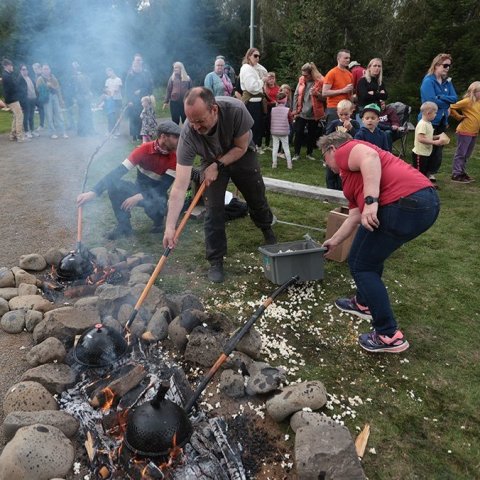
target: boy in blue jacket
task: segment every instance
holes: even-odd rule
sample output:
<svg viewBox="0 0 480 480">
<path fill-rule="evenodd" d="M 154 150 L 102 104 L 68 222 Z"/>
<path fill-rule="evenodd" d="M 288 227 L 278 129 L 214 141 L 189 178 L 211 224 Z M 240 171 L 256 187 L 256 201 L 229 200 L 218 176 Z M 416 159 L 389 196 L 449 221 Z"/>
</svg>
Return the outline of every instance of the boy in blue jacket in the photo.
<svg viewBox="0 0 480 480">
<path fill-rule="evenodd" d="M 387 136 L 383 131 L 378 128 L 380 116 L 380 107 L 376 104 L 367 104 L 362 111 L 362 118 L 363 126 L 355 135 L 354 139 L 366 141 L 377 146 L 383 150 L 390 151 L 390 148 Z"/>
</svg>

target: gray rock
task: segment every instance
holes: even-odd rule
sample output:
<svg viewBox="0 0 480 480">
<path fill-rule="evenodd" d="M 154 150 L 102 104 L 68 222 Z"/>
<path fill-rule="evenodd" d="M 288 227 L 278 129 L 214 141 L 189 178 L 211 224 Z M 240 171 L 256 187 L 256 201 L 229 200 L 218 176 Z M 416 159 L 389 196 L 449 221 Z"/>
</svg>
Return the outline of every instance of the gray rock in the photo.
<svg viewBox="0 0 480 480">
<path fill-rule="evenodd" d="M 106 284 L 98 288 L 95 293 L 98 297 L 97 307 L 101 316 L 111 315 L 116 318 L 118 318 L 118 311 L 121 305 L 127 303 L 133 305 L 135 304 L 138 298 L 132 293 L 132 289 L 128 287 L 119 285 L 110 285 Z"/>
<path fill-rule="evenodd" d="M 17 383 L 10 388 L 5 396 L 3 404 L 3 410 L 5 415 L 15 411 L 29 411 L 52 410 L 57 410 L 59 409 L 58 405 L 53 396 L 45 387 L 37 382 L 26 381 Z"/>
<path fill-rule="evenodd" d="M 150 289 L 148 294 L 146 298 L 142 304 L 142 309 L 148 312 L 148 320 L 149 320 L 157 308 L 167 305 L 166 296 L 164 292 L 156 286 L 154 284 Z M 145 284 L 138 284 L 132 287 L 131 286 L 131 291 L 134 296 L 135 300 L 132 304 L 135 304 L 138 299 L 142 294 L 145 288 Z"/>
<path fill-rule="evenodd" d="M 280 393 L 275 395 L 266 402 L 266 409 L 268 413 L 275 421 L 280 422 L 293 413 L 301 410 L 304 408 L 309 408 L 314 411 L 321 408 L 325 405 L 327 400 L 325 387 L 320 381 L 308 381 L 297 384 L 294 384 L 287 387 Z"/>
<path fill-rule="evenodd" d="M 15 278 L 13 272 L 9 269 L 5 267 L 1 267 L 0 270 L 0 288 L 4 288 L 15 287 Z"/>
<path fill-rule="evenodd" d="M 225 368 L 229 368 L 235 370 L 241 370 L 244 374 L 248 373 L 250 374 L 249 370 L 252 363 L 257 363 L 247 355 L 241 352 L 233 351 L 232 353 L 225 362 L 224 365 Z"/>
<path fill-rule="evenodd" d="M 284 369 L 267 366 L 257 370 L 254 374 L 249 377 L 246 388 L 247 395 L 265 394 L 279 389 L 282 383 L 286 382 L 286 372 Z"/>
<path fill-rule="evenodd" d="M 127 254 L 126 250 L 122 249 L 115 248 L 109 252 L 109 259 L 110 265 L 114 265 L 121 262 L 126 260 L 126 254 Z"/>
<path fill-rule="evenodd" d="M 228 396 L 232 398 L 240 398 L 245 396 L 244 378 L 242 374 L 236 371 L 230 369 L 226 369 L 221 373 L 220 378 L 220 388 L 221 392 Z"/>
<path fill-rule="evenodd" d="M 4 449 L 0 457 L 0 478 L 12 480 L 49 480 L 55 477 L 65 477 L 73 466 L 75 451 L 73 444 L 60 430 L 54 427 L 40 424 L 35 424 L 18 430 L 14 437 Z"/>
<path fill-rule="evenodd" d="M 18 296 L 18 288 L 14 287 L 6 287 L 4 288 L 0 288 L 0 298 L 3 299 L 7 300 L 7 301 L 17 296 Z"/>
<path fill-rule="evenodd" d="M 167 306 L 171 309 L 173 318 L 179 315 L 183 312 L 187 310 L 197 310 L 204 311 L 205 309 L 202 303 L 198 297 L 190 293 L 187 293 L 179 295 L 166 295 L 167 302 Z"/>
<path fill-rule="evenodd" d="M 131 274 L 128 283 L 129 286 L 139 285 L 137 284 L 146 285 L 150 279 L 150 275 L 146 273 L 136 272 L 138 273 Z"/>
<path fill-rule="evenodd" d="M 62 363 L 66 356 L 66 349 L 61 341 L 54 337 L 49 337 L 39 344 L 31 348 L 26 357 L 27 362 L 32 366 L 35 367 L 39 365 L 50 363 L 56 361 Z"/>
<path fill-rule="evenodd" d="M 68 251 L 64 249 L 51 248 L 45 253 L 44 257 L 48 265 L 51 265 L 57 267 L 62 259 L 68 252 Z"/>
<path fill-rule="evenodd" d="M 103 317 L 102 324 L 106 326 L 111 327 L 116 331 L 120 333 L 123 333 L 123 327 L 118 320 L 110 316 L 108 316 L 104 318 Z"/>
<path fill-rule="evenodd" d="M 27 412 L 10 412 L 6 417 L 3 424 L 3 429 L 7 442 L 14 436 L 18 429 L 38 423 L 55 427 L 62 431 L 65 436 L 72 439 L 79 429 L 79 423 L 77 419 L 68 413 L 61 410 L 56 411 L 48 410 L 43 411 Z"/>
<path fill-rule="evenodd" d="M 138 314 L 137 314 L 133 322 L 130 327 L 130 330 L 131 334 L 138 338 L 141 338 L 146 329 L 147 325 L 145 321 L 142 317 L 140 313 Z"/>
<path fill-rule="evenodd" d="M 19 260 L 19 267 L 26 270 L 37 271 L 42 271 L 47 267 L 47 263 L 45 259 L 42 255 L 33 253 L 33 254 L 22 255 Z"/>
<path fill-rule="evenodd" d="M 0 298 L 0 317 L 2 316 L 9 311 L 9 306 L 8 301 L 2 298 Z"/>
<path fill-rule="evenodd" d="M 290 421 L 290 425 L 293 431 L 296 432 L 298 428 L 302 427 L 307 426 L 317 427 L 326 424 L 333 428 L 342 428 L 342 425 L 336 422 L 331 418 L 321 413 L 305 411 L 299 411 L 292 415 Z"/>
<path fill-rule="evenodd" d="M 95 324 L 100 323 L 100 318 L 97 312 L 86 310 L 80 310 L 73 307 L 63 307 L 51 311 L 46 314 L 43 319 L 35 328 L 33 332 L 33 338 L 36 344 L 40 343 L 49 337 L 56 337 L 68 347 L 72 346 L 75 336 L 81 334 L 86 330 L 94 326 Z"/>
<path fill-rule="evenodd" d="M 21 381 L 31 381 L 39 383 L 45 387 L 52 394 L 64 392 L 63 391 L 67 388 L 73 385 L 76 380 L 76 374 L 68 365 L 61 363 L 50 363 L 42 365 L 30 369 L 23 373 L 21 377 Z"/>
<path fill-rule="evenodd" d="M 133 275 L 137 273 L 145 273 L 149 275 L 151 275 L 155 269 L 156 265 L 152 263 L 143 263 L 136 266 L 131 269 L 131 275 Z"/>
<path fill-rule="evenodd" d="M 85 297 L 81 298 L 75 302 L 74 307 L 81 310 L 90 310 L 97 311 L 98 297 L 96 296 L 87 296 L 89 297 Z"/>
<path fill-rule="evenodd" d="M 138 252 L 134 254 L 129 258 L 138 258 L 140 261 L 140 263 L 154 263 L 155 261 L 154 257 L 150 254 L 149 254 L 142 252 Z"/>
<path fill-rule="evenodd" d="M 39 295 L 26 295 L 22 296 L 18 296 L 13 298 L 9 301 L 9 306 L 11 310 L 22 309 L 31 309 L 39 311 L 44 313 L 54 308 L 54 304 L 43 297 Z"/>
<path fill-rule="evenodd" d="M 133 268 L 136 266 L 140 265 L 142 263 L 140 258 L 136 257 L 128 257 L 126 260 L 128 268 L 132 269 Z"/>
<path fill-rule="evenodd" d="M 26 311 L 22 309 L 20 310 L 16 310 L 10 311 L 4 314 L 0 320 L 0 324 L 3 330 L 8 333 L 15 334 L 19 333 L 23 331 L 25 327 L 25 317 Z"/>
<path fill-rule="evenodd" d="M 219 312 L 209 312 L 206 317 L 205 323 L 207 323 L 210 328 L 214 330 L 223 332 L 228 335 L 233 331 L 233 323 L 231 319 L 223 313 Z"/>
<path fill-rule="evenodd" d="M 90 251 L 95 257 L 95 263 L 101 267 L 104 267 L 110 265 L 110 260 L 109 256 L 108 251 L 105 247 L 97 247 L 90 249 Z"/>
<path fill-rule="evenodd" d="M 324 423 L 316 426 L 304 426 L 297 429 L 295 439 L 295 460 L 298 478 L 302 480 L 318 480 L 320 473 L 324 472 L 323 478 L 327 479 L 350 480 L 361 480 L 366 479 L 357 456 L 353 440 L 347 428 L 334 426 Z"/>
<path fill-rule="evenodd" d="M 134 309 L 134 306 L 129 304 L 122 304 L 118 310 L 117 318 L 119 323 L 123 326 L 125 326 L 129 319 Z"/>
<path fill-rule="evenodd" d="M 26 283 L 36 285 L 36 280 L 37 280 L 35 276 L 18 267 L 13 267 L 12 270 L 13 275 L 14 273 L 15 281 L 15 286 L 17 286 L 21 284 L 22 283 Z"/>
<path fill-rule="evenodd" d="M 262 341 L 260 333 L 253 326 L 245 335 L 236 346 L 236 350 L 237 350 L 246 354 L 250 357 L 254 359 L 259 359 L 261 356 Z"/>
<path fill-rule="evenodd" d="M 168 326 L 171 321 L 171 316 L 170 311 L 168 307 L 161 307 L 155 311 L 147 326 L 146 330 L 142 336 L 142 339 L 148 342 L 155 342 L 166 339 L 168 335 Z"/>
<path fill-rule="evenodd" d="M 184 355 L 185 360 L 192 363 L 206 367 L 211 367 L 216 361 L 222 352 L 223 345 L 226 343 L 226 336 L 220 332 L 213 332 L 209 327 L 198 326 L 189 335 Z"/>
<path fill-rule="evenodd" d="M 36 310 L 27 310 L 25 316 L 25 327 L 28 332 L 33 332 L 34 328 L 43 320 L 43 313 Z"/>
<path fill-rule="evenodd" d="M 38 291 L 37 285 L 22 283 L 18 286 L 18 296 L 31 295 L 36 295 Z"/>
<path fill-rule="evenodd" d="M 177 317 L 169 324 L 168 331 L 168 335 L 178 350 L 183 350 L 188 342 L 187 336 L 193 329 L 201 324 L 203 317 L 201 319 L 198 314 L 202 314 L 203 312 L 196 310 L 187 310 Z"/>
</svg>

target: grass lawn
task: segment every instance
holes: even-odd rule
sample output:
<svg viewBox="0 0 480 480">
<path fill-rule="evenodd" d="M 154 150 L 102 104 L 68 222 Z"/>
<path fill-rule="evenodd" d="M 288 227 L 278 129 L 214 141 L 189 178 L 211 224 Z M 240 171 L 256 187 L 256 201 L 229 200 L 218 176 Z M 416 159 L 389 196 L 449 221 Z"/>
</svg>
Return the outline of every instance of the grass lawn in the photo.
<svg viewBox="0 0 480 480">
<path fill-rule="evenodd" d="M 329 402 L 322 412 L 346 423 L 354 436 L 368 422 L 371 426 L 371 435 L 363 463 L 368 479 L 471 479 L 480 477 L 479 411 L 480 395 L 480 336 L 479 332 L 480 310 L 476 297 L 479 287 L 480 257 L 478 253 L 480 219 L 474 207 L 480 199 L 480 152 L 478 147 L 467 172 L 479 180 L 469 186 L 450 182 L 450 167 L 455 141 L 444 150 L 444 162 L 438 178 L 442 208 L 439 219 L 430 230 L 395 253 L 387 262 L 384 276 L 398 321 L 412 347 L 401 355 L 372 355 L 361 350 L 356 343 L 357 334 L 368 331 L 370 325 L 337 311 L 332 304 L 338 296 L 353 295 L 354 287 L 346 264 L 326 262 L 324 280 L 296 286 L 277 299 L 256 325 L 265 339 L 264 358 L 273 364 L 286 366 L 290 381 L 317 379 L 322 381 L 330 395 Z M 188 290 L 198 294 L 209 308 L 223 311 L 240 324 L 250 317 L 256 307 L 275 287 L 264 277 L 262 263 L 257 249 L 263 237 L 249 219 L 245 218 L 229 223 L 227 230 L 229 249 L 226 264 L 226 282 L 220 285 L 207 282 L 202 223 L 197 220 L 189 221 L 175 251 L 171 255 L 157 283 L 166 291 L 179 293 Z M 325 227 L 328 213 L 334 206 L 318 201 L 268 193 L 268 199 L 275 214 L 280 220 L 321 228 Z M 278 169 L 272 171 L 270 155 L 261 155 L 263 175 L 318 185 L 326 184 L 319 151 L 315 151 L 318 161 L 298 160 L 291 172 L 280 159 Z M 91 247 L 106 244 L 101 235 L 115 223 L 105 196 L 84 209 L 84 240 Z M 158 259 L 162 255 L 161 237 L 148 233 L 151 223 L 140 210 L 134 212 L 133 223 L 138 235 L 127 241 L 112 242 L 106 246 L 153 253 Z M 99 154 L 92 166 L 87 187 L 120 162 L 131 147 L 125 143 L 108 155 Z M 279 241 L 299 240 L 306 233 L 322 242 L 322 232 L 278 223 L 274 228 Z M 0 111 L 0 129 L 6 120 Z M 291 433 L 286 422 L 285 433 Z"/>
</svg>

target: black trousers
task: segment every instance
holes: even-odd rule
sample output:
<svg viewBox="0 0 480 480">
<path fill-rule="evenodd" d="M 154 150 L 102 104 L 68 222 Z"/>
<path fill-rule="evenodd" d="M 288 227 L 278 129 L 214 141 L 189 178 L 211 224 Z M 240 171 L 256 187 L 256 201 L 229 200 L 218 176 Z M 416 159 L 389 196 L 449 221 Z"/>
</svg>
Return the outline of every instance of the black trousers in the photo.
<svg viewBox="0 0 480 480">
<path fill-rule="evenodd" d="M 171 100 L 169 104 L 170 108 L 171 115 L 172 121 L 178 124 L 180 123 L 180 118 L 182 121 L 182 123 L 185 123 L 186 117 L 184 109 L 184 105 L 182 100 L 178 100 L 178 101 Z"/>
<path fill-rule="evenodd" d="M 437 146 L 439 145 L 434 145 L 430 156 L 429 169 L 428 174 L 437 174 L 441 166 L 443 155 L 443 145 Z M 446 131 L 446 126 L 442 124 L 443 125 L 434 126 L 434 135 L 438 135 Z"/>
<path fill-rule="evenodd" d="M 206 210 L 204 225 L 206 248 L 206 258 L 212 264 L 222 261 L 227 251 L 227 242 L 225 228 L 224 199 L 228 183 L 230 178 L 242 194 L 248 206 L 248 210 L 252 220 L 257 227 L 263 230 L 270 228 L 273 220 L 273 215 L 268 204 L 265 193 L 265 187 L 256 153 L 249 149 L 244 156 L 230 166 L 221 168 L 217 179 L 205 190 L 204 199 Z M 206 163 L 202 168 L 207 167 Z"/>
<path fill-rule="evenodd" d="M 141 138 L 140 134 L 142 121 L 141 120 L 140 115 L 142 111 L 142 107 L 140 103 L 135 103 L 129 107 L 129 128 L 130 134 L 134 140 L 140 140 Z"/>
<path fill-rule="evenodd" d="M 138 193 L 142 194 L 144 198 L 137 206 L 144 208 L 145 212 L 152 220 L 155 225 L 163 225 L 164 217 L 167 206 L 167 192 L 174 180 L 172 176 L 166 174 L 161 176 L 161 180 L 157 181 L 148 178 L 142 179 L 137 178 L 136 183 L 121 180 L 108 189 L 108 193 L 114 213 L 119 225 L 127 228 L 131 228 L 130 219 L 131 213 L 121 209 L 122 203 L 128 198 Z"/>
<path fill-rule="evenodd" d="M 264 132 L 264 123 L 263 102 L 252 102 L 250 101 L 246 103 L 246 107 L 255 122 L 252 128 L 253 141 L 259 148 L 262 144 L 262 140 Z"/>
<path fill-rule="evenodd" d="M 299 155 L 303 144 L 305 140 L 305 126 L 307 129 L 306 141 L 307 147 L 307 155 L 311 155 L 314 149 L 318 131 L 318 121 L 314 120 L 308 120 L 301 117 L 297 117 L 295 121 L 295 130 L 294 153 L 295 155 Z"/>
</svg>

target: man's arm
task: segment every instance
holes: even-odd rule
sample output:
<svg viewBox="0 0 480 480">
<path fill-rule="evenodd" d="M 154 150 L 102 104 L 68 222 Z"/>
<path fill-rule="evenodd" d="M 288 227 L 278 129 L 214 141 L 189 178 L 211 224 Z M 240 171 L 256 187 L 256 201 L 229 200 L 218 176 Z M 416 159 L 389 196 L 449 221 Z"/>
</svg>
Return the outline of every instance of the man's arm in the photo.
<svg viewBox="0 0 480 480">
<path fill-rule="evenodd" d="M 222 156 L 216 159 L 225 166 L 231 165 L 242 157 L 248 149 L 250 138 L 250 130 L 249 130 L 239 137 L 233 138 L 234 146 Z M 205 169 L 204 174 L 205 181 L 207 186 L 217 179 L 219 169 L 219 165 L 216 163 L 212 163 Z"/>
<path fill-rule="evenodd" d="M 336 90 L 332 90 L 332 85 L 330 84 L 324 84 L 322 90 L 322 96 L 325 97 L 330 97 L 353 92 L 353 84 L 350 83 L 345 87 L 341 89 Z"/>
<path fill-rule="evenodd" d="M 174 240 L 176 224 L 185 200 L 185 195 L 189 185 L 191 177 L 192 166 L 185 166 L 177 163 L 175 180 L 171 188 L 168 205 L 168 209 L 163 242 L 164 247 L 174 248 L 177 244 Z"/>
</svg>

